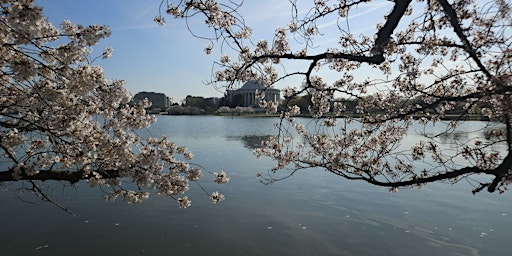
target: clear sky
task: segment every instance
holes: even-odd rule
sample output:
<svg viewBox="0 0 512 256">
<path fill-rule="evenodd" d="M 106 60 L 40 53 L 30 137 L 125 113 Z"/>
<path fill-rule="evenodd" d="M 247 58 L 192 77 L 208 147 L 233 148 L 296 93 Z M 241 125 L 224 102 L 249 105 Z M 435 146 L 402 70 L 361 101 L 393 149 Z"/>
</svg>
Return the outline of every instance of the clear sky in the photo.
<svg viewBox="0 0 512 256">
<path fill-rule="evenodd" d="M 157 14 L 160 0 L 143 1 L 139 0 L 36 0 L 36 4 L 43 7 L 44 13 L 56 26 L 67 19 L 79 24 L 88 25 L 96 23 L 110 26 L 113 35 L 99 43 L 94 49 L 99 53 L 106 47 L 113 47 L 114 51 L 112 57 L 107 60 L 99 60 L 96 64 L 103 66 L 108 78 L 122 79 L 127 82 L 126 88 L 133 94 L 142 91 L 151 91 L 164 93 L 175 102 L 179 102 L 188 95 L 210 97 L 221 97 L 224 93 L 204 83 L 210 78 L 212 62 L 219 57 L 215 55 L 208 56 L 204 54 L 204 49 L 208 42 L 192 37 L 183 21 L 178 21 L 165 14 L 167 25 L 159 26 L 152 21 Z M 245 15 L 246 21 L 257 32 L 264 31 L 268 34 L 255 34 L 270 40 L 275 27 L 279 25 L 287 26 L 291 9 L 287 0 L 246 0 L 240 11 Z M 361 14 L 370 14 L 378 9 L 388 9 L 389 3 L 380 4 L 361 9 Z M 375 27 L 375 20 L 361 17 L 358 25 L 363 30 L 369 26 Z M 207 27 L 196 23 L 195 31 L 200 33 Z M 330 27 L 336 27 L 334 22 L 326 21 L 322 28 Z M 336 42 L 337 38 L 324 38 L 325 42 Z"/>
</svg>

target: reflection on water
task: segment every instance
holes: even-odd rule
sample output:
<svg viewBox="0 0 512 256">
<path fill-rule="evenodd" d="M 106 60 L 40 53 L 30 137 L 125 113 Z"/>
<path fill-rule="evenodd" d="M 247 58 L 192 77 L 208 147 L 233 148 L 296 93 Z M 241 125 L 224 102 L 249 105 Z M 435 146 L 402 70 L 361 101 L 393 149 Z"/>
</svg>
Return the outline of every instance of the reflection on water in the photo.
<svg viewBox="0 0 512 256">
<path fill-rule="evenodd" d="M 440 143 L 445 144 L 451 144 L 460 142 L 469 138 L 469 132 L 466 132 L 459 131 L 455 132 L 449 132 L 440 134 L 438 137 L 440 141 Z"/>
<path fill-rule="evenodd" d="M 83 182 L 74 187 L 71 197 L 58 184 L 48 183 L 55 199 L 72 209 L 78 217 L 74 218 L 47 204 L 35 200 L 35 205 L 22 202 L 4 187 L 1 192 L 0 227 L 1 255 L 166 255 L 170 254 L 187 255 L 509 255 L 512 245 L 509 241 L 512 228 L 512 195 L 509 191 L 503 195 L 482 193 L 472 196 L 470 185 L 463 183 L 453 185 L 440 183 L 430 184 L 422 189 L 405 189 L 395 193 L 388 193 L 386 189 L 344 180 L 327 172 L 313 169 L 303 170 L 287 180 L 269 185 L 262 185 L 255 176 L 257 172 L 271 168 L 274 164 L 266 159 L 256 159 L 250 152 L 272 133 L 275 119 L 269 118 L 164 116 L 147 132 L 155 136 L 166 134 L 180 145 L 186 145 L 195 155 L 194 161 L 211 170 L 226 170 L 231 178 L 231 182 L 220 187 L 206 177 L 200 184 L 208 190 L 218 190 L 226 195 L 226 200 L 219 205 L 212 205 L 196 184 L 191 184 L 192 208 L 178 210 L 174 201 L 154 195 L 147 202 L 137 205 L 128 205 L 123 202 L 104 202 L 98 190 L 91 190 Z M 467 139 L 463 133 L 446 139 L 446 143 L 457 138 Z M 478 128 L 481 123 L 469 123 Z M 467 136 L 481 136 L 469 132 Z"/>
<path fill-rule="evenodd" d="M 262 142 L 267 140 L 271 138 L 273 136 L 271 135 L 245 135 L 243 136 L 237 136 L 239 137 L 232 136 L 225 138 L 228 140 L 240 140 L 243 144 L 244 147 L 248 149 L 254 149 L 262 147 Z"/>
</svg>

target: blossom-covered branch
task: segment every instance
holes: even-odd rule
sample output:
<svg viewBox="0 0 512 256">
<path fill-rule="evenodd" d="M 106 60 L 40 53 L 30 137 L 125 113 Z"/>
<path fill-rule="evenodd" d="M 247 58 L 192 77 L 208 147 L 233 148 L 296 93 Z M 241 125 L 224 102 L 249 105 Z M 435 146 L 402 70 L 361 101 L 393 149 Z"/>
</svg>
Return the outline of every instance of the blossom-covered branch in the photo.
<svg viewBox="0 0 512 256">
<path fill-rule="evenodd" d="M 141 137 L 135 131 L 149 126 L 157 120 L 145 110 L 151 104 L 146 100 L 133 105 L 129 104 L 132 97 L 124 87 L 124 81 L 107 79 L 102 68 L 94 64 L 95 60 L 109 58 L 113 51 L 109 47 L 94 58 L 92 47 L 111 34 L 107 26 L 95 24 L 88 26 L 78 25 L 70 21 L 64 21 L 56 28 L 43 14 L 42 8 L 35 5 L 32 0 L 0 2 L 0 109 L 0 149 L 2 156 L 0 167 L 0 182 L 15 182 L 38 188 L 38 182 L 52 180 L 74 183 L 85 179 L 91 187 L 100 186 L 107 199 L 112 200 L 120 196 L 130 203 L 138 203 L 149 197 L 150 191 L 176 199 L 182 208 L 191 204 L 189 199 L 185 205 L 179 197 L 189 189 L 189 182 L 198 180 L 202 175 L 202 170 L 189 165 L 193 155 L 186 147 L 177 145 L 165 137 L 159 138 Z M 213 202 L 217 203 L 224 197 L 215 191 L 211 196 Z M 216 183 L 228 182 L 229 178 L 220 179 L 213 174 Z M 38 196 L 48 199 L 48 195 L 37 192 Z M 136 184 L 125 186 L 120 182 Z"/>
<path fill-rule="evenodd" d="M 279 171 L 289 169 L 322 168 L 348 179 L 363 180 L 376 185 L 390 187 L 393 192 L 400 187 L 415 187 L 440 180 L 455 182 L 464 179 L 474 183 L 476 193 L 486 188 L 489 192 L 504 191 L 512 179 L 511 161 L 512 137 L 510 114 L 512 110 L 512 63 L 511 2 L 504 0 L 475 1 L 471 0 L 396 1 L 342 0 L 335 1 L 313 0 L 309 2 L 290 0 L 291 16 L 288 24 L 276 24 L 272 40 L 254 38 L 246 31 L 252 31 L 249 24 L 244 23 L 243 5 L 239 3 L 233 6 L 231 1 L 207 1 L 199 0 L 177 1 L 166 0 L 169 14 L 178 19 L 197 18 L 191 14 L 201 14 L 220 37 L 208 37 L 207 54 L 216 49 L 212 45 L 219 42 L 237 46 L 230 49 L 218 48 L 224 53 L 214 73 L 214 82 L 229 82 L 257 80 L 268 86 L 287 84 L 284 91 L 285 103 L 280 109 L 282 119 L 278 126 L 278 135 L 264 142 L 254 154 L 269 157 L 278 162 L 265 181 L 280 180 Z M 476 117 L 489 121 L 478 131 L 481 135 L 456 142 L 446 151 L 437 138 L 462 131 L 465 121 Z M 381 20 L 376 16 L 370 17 L 375 23 L 375 28 L 356 35 L 351 29 L 358 26 L 356 18 L 361 8 L 387 9 Z M 403 140 L 413 127 L 442 126 L 435 134 L 426 133 L 411 145 L 403 146 Z M 287 104 L 293 97 L 310 96 L 311 103 L 306 113 L 297 106 Z M 307 113 L 316 120 L 306 125 L 294 116 Z M 335 29 L 317 25 L 324 22 L 336 24 Z M 325 39 L 337 38 L 337 43 L 328 44 Z M 346 102 L 355 102 L 355 106 L 349 109 Z M 197 8 L 207 2 L 209 8 Z M 294 66 L 293 61 L 308 64 Z"/>
</svg>

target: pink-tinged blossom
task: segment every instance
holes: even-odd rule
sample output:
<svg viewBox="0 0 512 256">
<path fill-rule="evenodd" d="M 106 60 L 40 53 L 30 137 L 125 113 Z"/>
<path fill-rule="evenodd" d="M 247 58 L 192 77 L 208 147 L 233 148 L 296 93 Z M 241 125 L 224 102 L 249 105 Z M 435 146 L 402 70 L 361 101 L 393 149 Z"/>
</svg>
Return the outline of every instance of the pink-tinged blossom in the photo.
<svg viewBox="0 0 512 256">
<path fill-rule="evenodd" d="M 111 57 L 112 55 L 113 49 L 112 47 L 109 47 L 105 48 L 102 54 L 102 58 L 105 59 L 107 59 Z"/>
<path fill-rule="evenodd" d="M 216 191 L 211 194 L 211 199 L 214 204 L 216 204 L 224 200 L 225 199 L 224 195 L 219 193 L 219 192 Z"/>
<path fill-rule="evenodd" d="M 229 182 L 229 178 L 225 172 L 226 171 L 222 171 L 218 173 L 216 172 L 214 173 L 215 179 L 214 181 L 219 184 L 225 183 Z"/>
<path fill-rule="evenodd" d="M 204 50 L 207 55 L 210 55 L 212 53 L 213 47 L 211 44 L 208 44 L 205 48 Z"/>
<path fill-rule="evenodd" d="M 166 24 L 165 19 L 165 18 L 161 16 L 157 16 L 154 18 L 154 22 L 158 24 L 158 25 L 162 25 L 162 26 Z"/>
<path fill-rule="evenodd" d="M 173 16 L 177 18 L 182 17 L 183 13 L 182 12 L 180 8 L 179 10 L 179 7 L 171 3 L 169 3 L 167 7 L 166 13 Z"/>
<path fill-rule="evenodd" d="M 221 63 L 225 64 L 230 62 L 231 60 L 229 56 L 230 55 L 224 54 L 221 56 Z"/>
<path fill-rule="evenodd" d="M 183 196 L 185 197 L 179 198 L 177 200 L 179 207 L 180 208 L 186 208 L 191 206 L 191 200 L 189 200 L 187 196 Z"/>
<path fill-rule="evenodd" d="M 199 180 L 202 176 L 202 172 L 201 170 L 196 168 L 193 168 L 188 171 L 188 179 L 192 181 L 194 181 Z"/>
</svg>

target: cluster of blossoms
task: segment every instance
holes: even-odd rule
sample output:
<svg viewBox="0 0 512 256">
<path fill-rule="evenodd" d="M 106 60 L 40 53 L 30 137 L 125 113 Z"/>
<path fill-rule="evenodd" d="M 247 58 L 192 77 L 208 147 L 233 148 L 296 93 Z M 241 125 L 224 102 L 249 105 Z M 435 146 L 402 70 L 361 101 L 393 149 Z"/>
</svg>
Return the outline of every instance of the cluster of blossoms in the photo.
<svg viewBox="0 0 512 256">
<path fill-rule="evenodd" d="M 188 162 L 194 155 L 185 147 L 177 145 L 165 137 L 159 138 L 140 137 L 135 131 L 149 126 L 157 120 L 145 111 L 151 104 L 146 100 L 130 105 L 131 96 L 124 86 L 124 81 L 106 79 L 102 67 L 91 64 L 92 47 L 100 40 L 110 35 L 110 28 L 102 25 L 81 26 L 65 20 L 57 29 L 42 14 L 42 9 L 34 4 L 32 0 L 5 0 L 0 2 L 0 56 L 0 134 L 0 148 L 4 170 L 0 173 L 1 181 L 31 181 L 30 186 L 37 186 L 39 180 L 52 179 L 73 182 L 86 179 L 91 187 L 100 186 L 109 201 L 121 197 L 129 203 L 139 203 L 149 197 L 149 192 L 153 190 L 162 195 L 175 198 L 189 190 L 189 183 L 198 181 L 202 175 L 202 170 L 191 167 Z M 229 179 L 225 172 L 214 175 L 216 183 L 226 183 Z M 185 196 L 178 200 L 180 207 L 188 207 L 191 201 Z M 112 48 L 106 48 L 98 58 L 108 58 L 112 53 Z M 217 192 L 210 196 L 214 203 L 221 201 L 224 197 Z M 135 189 L 130 189 L 121 185 L 121 181 L 135 184 Z"/>
<path fill-rule="evenodd" d="M 215 182 L 219 184 L 227 183 L 229 180 L 229 178 L 225 172 L 226 171 L 221 171 L 220 173 L 216 173 L 215 171 L 214 175 L 215 177 Z"/>
<path fill-rule="evenodd" d="M 286 88 L 284 96 L 290 99 L 305 93 L 311 97 L 310 114 L 318 120 L 312 128 L 300 123 L 292 117 L 301 112 L 299 107 L 285 105 L 281 117 L 288 122 L 279 122 L 279 135 L 263 143 L 262 148 L 255 151 L 257 156 L 268 156 L 278 161 L 274 170 L 289 168 L 322 167 L 345 178 L 364 180 L 374 184 L 390 187 L 391 192 L 402 186 L 419 186 L 423 181 L 468 176 L 465 172 L 494 174 L 500 180 L 482 184 L 481 187 L 489 186 L 489 191 L 496 189 L 496 184 L 508 184 L 511 161 L 512 136 L 511 117 L 512 103 L 510 47 L 512 40 L 509 29 L 512 22 L 512 9 L 509 0 L 490 0 L 484 6 L 473 0 L 450 1 L 394 1 L 382 21 L 376 21 L 375 30 L 358 37 L 349 31 L 352 25 L 351 11 L 359 5 L 372 5 L 371 1 L 343 0 L 331 2 L 320 0 L 312 1 L 308 10 L 303 11 L 295 1 L 292 5 L 291 20 L 288 25 L 276 27 L 273 40 L 244 40 L 236 35 L 236 29 L 245 30 L 243 15 L 237 12 L 241 7 L 231 2 L 221 4 L 225 11 L 215 8 L 198 8 L 198 6 L 219 6 L 217 1 L 189 0 L 182 3 L 178 18 L 188 18 L 199 12 L 206 16 L 210 26 L 221 30 L 222 41 L 238 51 L 238 58 L 223 55 L 215 74 L 218 81 L 234 81 L 258 80 L 269 86 L 292 77 L 303 77 L 303 84 Z M 495 140 L 490 141 L 479 138 L 473 143 L 472 139 L 454 145 L 452 150 L 440 151 L 440 144 L 436 137 L 458 131 L 462 122 L 453 122 L 439 134 L 433 135 L 406 148 L 401 147 L 401 141 L 413 123 L 427 126 L 436 125 L 448 115 L 454 115 L 456 120 L 463 120 L 472 114 L 482 114 L 494 121 L 506 124 L 506 130 Z M 284 61 L 296 60 L 309 63 L 304 70 L 292 71 L 284 69 L 277 71 L 276 66 Z M 329 45 L 324 51 L 312 43 L 324 36 L 340 38 L 336 45 Z M 322 30 L 317 21 L 338 20 L 336 35 L 329 34 L 332 30 Z M 506 144 L 508 151 L 503 155 L 492 149 L 499 143 Z M 260 105 L 273 112 L 277 111 L 277 106 L 261 100 Z M 432 167 L 426 170 L 418 168 L 428 157 Z M 229 22 L 219 18 L 219 13 L 229 13 Z M 294 49 L 292 40 L 301 42 L 300 49 Z M 342 97 L 346 97 L 354 104 L 349 108 Z M 336 73 L 336 80 L 322 76 Z M 210 43 L 208 53 L 214 48 Z M 219 39 L 211 38 L 208 43 Z M 259 98 L 264 99 L 260 91 Z"/>
</svg>

